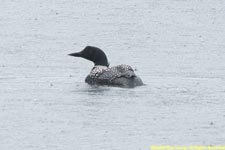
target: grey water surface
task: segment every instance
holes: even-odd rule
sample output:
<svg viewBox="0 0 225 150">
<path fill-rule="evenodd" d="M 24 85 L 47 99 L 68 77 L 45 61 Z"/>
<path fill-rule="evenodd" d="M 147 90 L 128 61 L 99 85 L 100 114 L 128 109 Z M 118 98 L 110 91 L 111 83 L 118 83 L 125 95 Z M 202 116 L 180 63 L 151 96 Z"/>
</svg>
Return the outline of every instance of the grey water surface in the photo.
<svg viewBox="0 0 225 150">
<path fill-rule="evenodd" d="M 221 0 L 120 0 L 113 1 L 105 0 L 48 0 L 1 0 L 0 13 L 0 150 L 7 150 L 148 150 L 153 145 L 225 145 L 225 26 L 225 1 Z M 70 57 L 66 54 L 82 50 L 87 45 L 97 46 L 105 51 L 112 66 L 120 64 L 128 64 L 137 70 L 136 72 L 143 80 L 146 85 L 131 89 L 111 87 L 93 87 L 84 83 L 84 79 L 94 65 L 90 62 L 80 58 Z"/>
</svg>

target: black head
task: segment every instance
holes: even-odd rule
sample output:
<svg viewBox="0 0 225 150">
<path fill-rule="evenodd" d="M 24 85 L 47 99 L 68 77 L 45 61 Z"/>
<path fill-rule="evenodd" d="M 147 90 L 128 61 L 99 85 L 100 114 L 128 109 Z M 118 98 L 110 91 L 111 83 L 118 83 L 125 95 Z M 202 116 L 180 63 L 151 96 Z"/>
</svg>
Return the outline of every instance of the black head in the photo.
<svg viewBox="0 0 225 150">
<path fill-rule="evenodd" d="M 80 52 L 73 53 L 69 54 L 70 56 L 81 57 L 91 61 L 94 62 L 95 65 L 109 66 L 107 58 L 104 52 L 100 49 L 96 47 L 88 46 Z"/>
</svg>

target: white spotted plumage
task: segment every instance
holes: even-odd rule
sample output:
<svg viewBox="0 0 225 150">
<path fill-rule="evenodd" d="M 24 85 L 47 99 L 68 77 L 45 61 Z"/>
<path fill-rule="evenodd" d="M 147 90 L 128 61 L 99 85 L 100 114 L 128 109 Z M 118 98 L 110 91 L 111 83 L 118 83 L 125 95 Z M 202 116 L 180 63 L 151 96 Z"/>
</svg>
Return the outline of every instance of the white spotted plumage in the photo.
<svg viewBox="0 0 225 150">
<path fill-rule="evenodd" d="M 101 80 L 107 80 L 112 81 L 116 78 L 118 78 L 122 76 L 125 77 L 129 78 L 133 76 L 136 76 L 131 66 L 123 64 L 121 65 L 116 66 L 112 67 L 109 67 L 111 68 L 104 66 L 97 66 L 93 67 L 93 68 L 90 73 L 89 75 L 92 79 L 93 78 Z"/>
</svg>

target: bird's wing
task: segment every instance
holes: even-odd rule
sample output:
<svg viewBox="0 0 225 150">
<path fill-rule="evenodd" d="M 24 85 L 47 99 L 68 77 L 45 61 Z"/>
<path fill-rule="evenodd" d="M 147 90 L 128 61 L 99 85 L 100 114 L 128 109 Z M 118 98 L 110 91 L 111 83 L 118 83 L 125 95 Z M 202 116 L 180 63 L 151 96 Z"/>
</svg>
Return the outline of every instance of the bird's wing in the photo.
<svg viewBox="0 0 225 150">
<path fill-rule="evenodd" d="M 108 80 L 112 81 L 116 78 L 124 77 L 127 78 L 135 77 L 136 76 L 133 70 L 130 66 L 126 65 L 117 65 L 119 66 L 112 67 L 105 70 L 104 71 L 103 73 L 99 75 L 99 79 Z"/>
</svg>

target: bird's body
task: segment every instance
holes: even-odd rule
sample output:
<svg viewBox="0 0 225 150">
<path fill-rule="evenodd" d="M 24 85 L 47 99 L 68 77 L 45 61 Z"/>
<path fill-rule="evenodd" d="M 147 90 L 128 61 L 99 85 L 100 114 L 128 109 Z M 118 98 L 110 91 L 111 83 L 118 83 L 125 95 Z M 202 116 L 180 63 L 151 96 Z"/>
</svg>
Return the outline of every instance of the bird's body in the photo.
<svg viewBox="0 0 225 150">
<path fill-rule="evenodd" d="M 103 85 L 124 86 L 122 87 L 133 87 L 138 86 L 143 84 L 144 83 L 140 82 L 140 78 L 139 78 L 135 75 L 134 71 L 130 66 L 126 65 L 122 64 L 124 65 L 113 66 L 115 67 L 96 66 L 94 67 L 93 68 L 88 76 L 86 77 L 85 82 L 92 85 L 96 84 Z"/>
<path fill-rule="evenodd" d="M 68 54 L 72 56 L 81 57 L 92 61 L 96 64 L 95 65 L 92 69 L 89 75 L 86 77 L 85 82 L 91 85 L 107 85 L 111 86 L 130 87 L 140 86 L 144 84 L 143 83 L 141 79 L 135 74 L 133 68 L 128 65 L 124 65 L 124 64 L 116 66 L 110 67 L 109 67 L 107 58 L 104 52 L 98 48 L 89 46 L 87 46 L 83 51 L 76 53 Z"/>
</svg>

